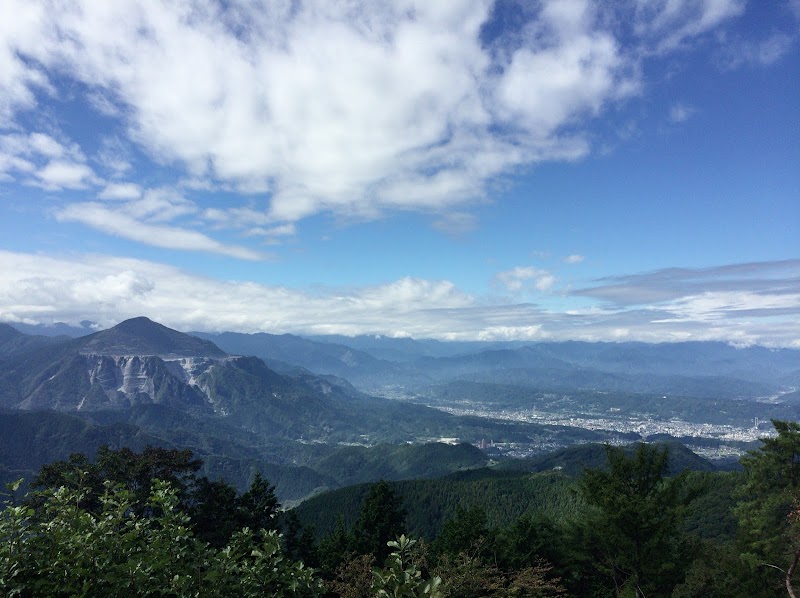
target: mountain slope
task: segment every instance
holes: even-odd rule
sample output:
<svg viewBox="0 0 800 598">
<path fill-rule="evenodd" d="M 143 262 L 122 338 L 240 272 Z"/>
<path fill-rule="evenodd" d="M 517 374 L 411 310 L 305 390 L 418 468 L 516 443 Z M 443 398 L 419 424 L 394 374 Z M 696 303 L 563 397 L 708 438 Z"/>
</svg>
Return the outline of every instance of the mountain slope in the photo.
<svg viewBox="0 0 800 598">
<path fill-rule="evenodd" d="M 0 359 L 11 357 L 49 345 L 57 344 L 69 339 L 66 337 L 54 337 L 40 336 L 24 334 L 8 324 L 0 323 Z"/>
<path fill-rule="evenodd" d="M 227 354 L 213 343 L 169 328 L 144 317 L 136 317 L 122 322 L 114 327 L 79 339 L 77 343 L 81 353 L 95 355 L 155 355 L 173 357 L 225 358 Z"/>
</svg>

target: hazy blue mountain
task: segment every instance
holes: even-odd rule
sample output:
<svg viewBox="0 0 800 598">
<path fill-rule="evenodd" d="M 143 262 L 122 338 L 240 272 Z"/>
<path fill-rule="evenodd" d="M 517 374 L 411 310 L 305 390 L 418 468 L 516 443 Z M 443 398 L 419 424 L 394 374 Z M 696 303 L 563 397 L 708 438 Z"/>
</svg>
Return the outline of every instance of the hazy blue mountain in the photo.
<svg viewBox="0 0 800 598">
<path fill-rule="evenodd" d="M 101 424 L 69 414 L 55 412 L 19 411 L 0 410 L 0 480 L 3 484 L 22 478 L 29 482 L 43 465 L 68 458 L 71 453 L 82 453 L 92 458 L 102 444 L 114 449 L 126 447 L 140 452 L 147 445 L 155 446 L 189 448 L 204 462 L 200 473 L 214 479 L 224 479 L 242 491 L 247 490 L 257 470 L 276 486 L 276 494 L 281 501 L 296 501 L 311 494 L 339 486 L 335 480 L 308 467 L 297 467 L 269 462 L 260 451 L 229 440 L 220 442 L 197 441 L 197 436 L 188 437 L 179 433 L 163 435 L 135 424 L 120 421 Z M 169 417 L 163 410 L 157 414 L 161 417 Z"/>
<path fill-rule="evenodd" d="M 38 335 L 31 335 L 25 334 L 8 324 L 0 323 L 0 359 L 14 356 L 49 345 L 57 344 L 69 339 L 67 337 L 53 337 Z"/>
<path fill-rule="evenodd" d="M 770 350 L 760 347 L 737 349 L 721 343 L 691 343 L 648 345 L 643 343 L 570 343 L 537 344 L 516 349 L 483 352 L 455 357 L 421 359 L 414 364 L 429 377 L 442 381 L 460 379 L 548 388 L 594 389 L 607 391 L 648 392 L 706 397 L 723 395 L 732 398 L 742 396 L 763 396 L 777 393 L 780 387 L 780 379 L 796 370 L 800 360 L 800 352 L 788 349 Z"/>
<path fill-rule="evenodd" d="M 97 332 L 96 324 L 87 320 L 83 320 L 80 327 L 70 325 L 62 322 L 58 322 L 51 324 L 40 324 L 36 325 L 14 322 L 8 323 L 23 334 L 51 337 L 62 336 L 73 338 L 84 336 Z"/>
<path fill-rule="evenodd" d="M 312 340 L 323 343 L 336 344 L 354 348 L 367 353 L 377 358 L 390 361 L 405 362 L 415 361 L 423 357 L 451 357 L 491 350 L 517 348 L 530 344 L 523 341 L 441 341 L 433 339 L 415 339 L 408 337 L 392 337 L 381 335 L 359 335 L 350 337 L 342 335 L 317 335 L 306 337 Z"/>
<path fill-rule="evenodd" d="M 317 336 L 305 338 L 292 335 L 248 334 L 225 333 L 214 335 L 195 334 L 204 338 L 212 339 L 228 352 L 257 355 L 287 374 L 294 365 L 318 374 L 331 374 L 345 378 L 359 388 L 373 393 L 392 388 L 412 389 L 431 384 L 460 380 L 524 386 L 541 389 L 564 390 L 594 390 L 606 392 L 643 393 L 710 398 L 750 398 L 774 396 L 792 386 L 800 385 L 800 351 L 787 349 L 774 350 L 756 346 L 740 348 L 717 342 L 696 342 L 651 344 L 635 342 L 615 343 L 561 342 L 526 343 L 518 342 L 447 342 L 378 336 Z"/>
<path fill-rule="evenodd" d="M 414 372 L 408 372 L 393 362 L 376 358 L 368 353 L 349 346 L 333 343 L 319 342 L 290 334 L 276 335 L 265 333 L 245 334 L 229 332 L 218 334 L 212 334 L 193 332 L 197 337 L 212 341 L 226 351 L 232 354 L 257 356 L 274 368 L 286 371 L 288 365 L 298 366 L 317 374 L 329 374 L 342 377 L 357 385 L 370 386 L 376 381 L 387 384 L 405 380 Z"/>
</svg>

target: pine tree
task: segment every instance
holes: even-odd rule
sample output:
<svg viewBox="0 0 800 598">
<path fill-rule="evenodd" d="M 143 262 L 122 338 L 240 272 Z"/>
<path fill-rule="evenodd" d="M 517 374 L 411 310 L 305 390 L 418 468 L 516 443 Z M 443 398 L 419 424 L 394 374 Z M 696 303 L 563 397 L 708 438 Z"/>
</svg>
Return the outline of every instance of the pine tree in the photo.
<svg viewBox="0 0 800 598">
<path fill-rule="evenodd" d="M 739 521 L 740 539 L 745 550 L 744 557 L 750 564 L 780 573 L 788 595 L 794 598 L 793 578 L 800 562 L 800 423 L 772 420 L 778 436 L 771 438 L 762 438 L 763 447 L 740 459 L 744 470 L 744 481 L 739 493 L 741 500 L 735 512 Z"/>
</svg>

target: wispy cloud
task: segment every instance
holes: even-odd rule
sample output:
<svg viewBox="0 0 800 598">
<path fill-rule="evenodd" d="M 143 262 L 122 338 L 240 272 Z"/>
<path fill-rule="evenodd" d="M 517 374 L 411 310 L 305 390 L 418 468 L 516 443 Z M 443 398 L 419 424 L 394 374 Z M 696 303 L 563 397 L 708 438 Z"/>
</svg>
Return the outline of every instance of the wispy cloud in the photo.
<svg viewBox="0 0 800 598">
<path fill-rule="evenodd" d="M 576 264 L 581 263 L 585 260 L 585 256 L 578 254 L 572 254 L 563 258 L 563 262 L 569 264 Z"/>
<path fill-rule="evenodd" d="M 674 123 L 681 123 L 686 121 L 694 114 L 695 110 L 694 108 L 683 103 L 676 103 L 670 108 L 669 115 L 670 121 Z"/>
<path fill-rule="evenodd" d="M 730 302 L 731 292 L 748 298 L 738 303 L 758 308 L 758 302 L 749 301 L 755 296 L 770 297 L 783 297 L 800 310 L 800 260 L 790 260 L 736 264 L 702 269 L 670 268 L 640 274 L 603 278 L 596 281 L 596 285 L 573 290 L 571 294 L 603 300 L 613 305 L 626 306 L 652 304 L 667 305 L 671 302 L 695 301 L 699 297 L 704 297 L 706 301 L 717 297 L 731 308 L 735 302 Z M 782 306 L 788 305 L 781 299 Z"/>
<path fill-rule="evenodd" d="M 177 216 L 194 212 L 194 207 L 188 202 L 178 202 L 151 195 L 140 200 L 128 202 L 121 207 L 111 206 L 107 203 L 89 202 L 73 203 L 56 212 L 56 218 L 61 221 L 80 222 L 107 234 L 140 242 L 152 246 L 180 250 L 209 252 L 246 260 L 259 260 L 265 258 L 263 254 L 241 246 L 225 244 L 197 231 L 162 223 Z"/>
<path fill-rule="evenodd" d="M 718 59 L 721 67 L 727 71 L 741 67 L 751 67 L 768 66 L 776 63 L 791 50 L 792 45 L 796 42 L 796 36 L 783 32 L 775 32 L 765 39 L 758 41 L 748 41 L 740 39 L 729 40 L 720 54 Z"/>
</svg>

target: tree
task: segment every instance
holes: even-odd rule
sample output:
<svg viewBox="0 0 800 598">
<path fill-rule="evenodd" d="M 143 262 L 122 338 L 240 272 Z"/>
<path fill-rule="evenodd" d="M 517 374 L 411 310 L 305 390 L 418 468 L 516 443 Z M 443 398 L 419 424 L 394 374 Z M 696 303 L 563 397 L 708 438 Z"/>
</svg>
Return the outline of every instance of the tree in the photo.
<svg viewBox="0 0 800 598">
<path fill-rule="evenodd" d="M 776 420 L 772 420 L 778 436 L 771 438 L 761 438 L 762 446 L 741 459 L 744 472 L 743 483 L 739 491 L 740 502 L 736 509 L 744 559 L 752 565 L 763 566 L 770 570 L 781 573 L 783 583 L 789 596 L 796 598 L 793 581 L 800 559 L 800 423 Z"/>
<path fill-rule="evenodd" d="M 483 556 L 489 549 L 488 542 L 490 535 L 487 525 L 486 511 L 479 507 L 474 507 L 468 510 L 459 506 L 452 517 L 445 522 L 433 545 L 435 553 L 454 556 L 462 552 L 473 553 L 477 550 Z"/>
<path fill-rule="evenodd" d="M 135 498 L 130 490 L 106 481 L 97 513 L 82 508 L 80 492 L 64 486 L 40 493 L 44 498 L 40 513 L 34 514 L 31 507 L 9 504 L 0 514 L 0 595 L 59 596 L 317 596 L 322 589 L 312 570 L 288 559 L 282 552 L 276 531 L 244 529 L 236 533 L 224 549 L 216 550 L 193 536 L 188 517 L 181 509 L 177 490 L 166 482 L 154 480 L 146 505 L 147 517 L 137 513 Z"/>
<path fill-rule="evenodd" d="M 272 530 L 277 528 L 276 517 L 280 509 L 280 505 L 275 495 L 275 488 L 257 471 L 249 489 L 239 498 L 239 515 L 240 527 L 249 527 L 256 530 L 261 529 Z"/>
<path fill-rule="evenodd" d="M 282 526 L 282 537 L 284 550 L 290 558 L 304 562 L 308 566 L 316 567 L 318 563 L 318 556 L 314 539 L 314 531 L 313 526 L 306 527 L 302 526 L 296 512 L 292 510 L 287 512 L 283 519 Z"/>
<path fill-rule="evenodd" d="M 105 445 L 100 447 L 93 464 L 83 453 L 72 454 L 67 461 L 59 461 L 43 466 L 31 485 L 35 488 L 56 488 L 62 486 L 77 490 L 82 496 L 83 505 L 90 510 L 99 507 L 99 498 L 104 492 L 104 480 L 123 486 L 133 494 L 133 509 L 145 509 L 149 497 L 153 478 L 169 482 L 176 491 L 182 503 L 186 503 L 202 461 L 193 457 L 189 449 L 167 449 L 159 447 L 148 446 L 139 454 L 128 448 L 112 449 Z"/>
<path fill-rule="evenodd" d="M 189 511 L 194 532 L 201 541 L 209 543 L 213 548 L 222 548 L 229 542 L 235 532 L 246 526 L 241 524 L 239 505 L 239 500 L 233 487 L 222 481 L 210 481 L 205 476 L 196 480 Z"/>
<path fill-rule="evenodd" d="M 616 596 L 630 595 L 637 596 L 664 595 L 680 581 L 680 573 L 686 563 L 687 551 L 683 550 L 679 525 L 685 515 L 685 508 L 695 495 L 687 490 L 685 473 L 672 478 L 665 478 L 668 466 L 668 447 L 662 450 L 640 442 L 630 458 L 622 448 L 605 446 L 610 469 L 586 469 L 579 485 L 580 491 L 587 503 L 596 509 L 588 524 L 594 533 L 594 549 L 596 562 L 611 579 Z"/>
<path fill-rule="evenodd" d="M 388 556 L 389 552 L 387 542 L 403 534 L 405 522 L 405 511 L 401 506 L 401 499 L 391 488 L 386 481 L 382 480 L 371 486 L 364 500 L 357 520 L 354 527 L 356 550 L 361 554 L 373 554 L 380 563 Z"/>
</svg>

